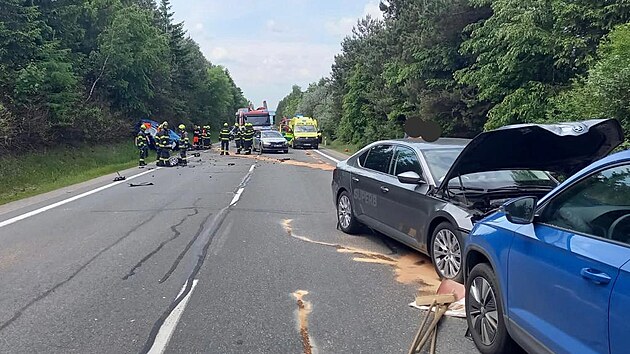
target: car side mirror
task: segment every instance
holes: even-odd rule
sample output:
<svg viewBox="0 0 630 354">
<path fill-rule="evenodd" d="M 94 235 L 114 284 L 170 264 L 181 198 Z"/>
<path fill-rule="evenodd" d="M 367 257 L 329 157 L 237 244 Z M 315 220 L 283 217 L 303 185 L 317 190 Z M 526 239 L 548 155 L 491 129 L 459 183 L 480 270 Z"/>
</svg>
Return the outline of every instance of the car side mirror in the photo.
<svg viewBox="0 0 630 354">
<path fill-rule="evenodd" d="M 536 197 L 522 197 L 520 198 L 513 199 L 507 202 L 501 207 L 501 211 L 505 214 L 508 221 L 515 224 L 519 224 L 523 225 L 530 224 L 534 221 L 536 205 L 538 200 Z"/>
<path fill-rule="evenodd" d="M 400 183 L 407 184 L 421 184 L 425 183 L 424 179 L 419 175 L 416 172 L 410 171 L 399 174 L 397 177 Z"/>
</svg>

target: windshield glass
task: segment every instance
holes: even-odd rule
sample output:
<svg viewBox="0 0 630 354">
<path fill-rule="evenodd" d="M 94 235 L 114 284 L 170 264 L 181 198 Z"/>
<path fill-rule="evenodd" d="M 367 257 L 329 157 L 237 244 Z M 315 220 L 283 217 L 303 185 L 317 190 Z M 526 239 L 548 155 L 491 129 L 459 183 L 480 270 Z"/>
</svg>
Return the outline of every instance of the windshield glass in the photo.
<svg viewBox="0 0 630 354">
<path fill-rule="evenodd" d="M 279 132 L 275 131 L 263 131 L 262 133 L 261 131 L 261 136 L 264 138 L 285 138 Z"/>
<path fill-rule="evenodd" d="M 269 125 L 270 123 L 270 117 L 267 115 L 262 115 L 258 116 L 246 116 L 246 123 L 250 123 L 254 126 L 260 126 Z"/>
<path fill-rule="evenodd" d="M 297 125 L 299 126 L 295 126 L 294 131 L 297 132 L 315 132 L 317 131 L 315 127 L 316 126 L 306 125 Z"/>
<path fill-rule="evenodd" d="M 505 170 L 503 171 L 491 171 L 475 173 L 464 175 L 462 181 L 465 186 L 477 186 L 485 188 L 494 188 L 508 186 L 526 186 L 530 185 L 554 187 L 556 184 L 548 173 L 542 171 L 528 170 Z M 425 150 L 423 152 L 431 173 L 439 184 L 442 180 L 461 152 L 463 148 Z M 456 184 L 459 185 L 459 180 Z"/>
</svg>

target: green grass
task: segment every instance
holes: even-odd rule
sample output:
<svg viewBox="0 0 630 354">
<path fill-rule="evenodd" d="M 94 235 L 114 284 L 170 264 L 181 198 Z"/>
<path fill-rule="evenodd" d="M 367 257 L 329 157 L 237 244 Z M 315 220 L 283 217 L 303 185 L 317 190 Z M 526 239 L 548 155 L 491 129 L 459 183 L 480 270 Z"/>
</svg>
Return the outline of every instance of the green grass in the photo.
<svg viewBox="0 0 630 354">
<path fill-rule="evenodd" d="M 338 141 L 328 141 L 326 146 L 324 147 L 347 155 L 351 155 L 358 151 L 363 146 L 343 143 Z"/>
<path fill-rule="evenodd" d="M 75 148 L 62 147 L 37 153 L 29 153 L 17 156 L 0 156 L 0 183 L 3 187 L 0 191 L 0 205 L 31 196 L 47 192 L 131 167 L 138 165 L 138 151 L 131 141 L 123 143 L 117 143 L 101 146 L 91 146 Z M 150 150 L 148 162 L 155 160 L 155 152 Z"/>
</svg>

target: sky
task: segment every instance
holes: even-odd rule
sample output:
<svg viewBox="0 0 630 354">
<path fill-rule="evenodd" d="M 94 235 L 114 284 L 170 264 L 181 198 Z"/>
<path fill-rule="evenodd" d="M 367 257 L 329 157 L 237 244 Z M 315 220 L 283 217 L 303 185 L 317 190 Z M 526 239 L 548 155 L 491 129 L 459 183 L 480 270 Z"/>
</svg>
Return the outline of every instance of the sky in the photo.
<svg viewBox="0 0 630 354">
<path fill-rule="evenodd" d="M 274 110 L 279 101 L 291 91 L 292 85 L 297 84 L 305 90 L 310 83 L 330 74 L 334 56 L 340 52 L 342 39 L 351 33 L 356 22 L 367 15 L 382 18 L 378 0 L 232 0 L 228 1 L 210 0 L 170 0 L 176 21 L 183 22 L 188 33 L 199 45 L 206 58 L 213 63 L 225 66 L 246 97 L 258 108 L 265 99 L 270 109 Z"/>
</svg>

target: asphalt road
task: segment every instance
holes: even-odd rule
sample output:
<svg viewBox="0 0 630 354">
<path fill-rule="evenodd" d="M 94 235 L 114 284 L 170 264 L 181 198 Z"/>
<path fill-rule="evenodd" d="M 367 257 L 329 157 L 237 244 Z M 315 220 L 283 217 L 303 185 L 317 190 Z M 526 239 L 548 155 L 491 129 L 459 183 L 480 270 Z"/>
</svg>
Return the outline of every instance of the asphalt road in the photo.
<svg viewBox="0 0 630 354">
<path fill-rule="evenodd" d="M 407 353 L 423 314 L 409 305 L 419 291 L 427 291 L 422 283 L 408 277 L 410 270 L 396 262 L 420 256 L 399 243 L 375 234 L 348 236 L 337 230 L 330 188 L 332 162 L 318 153 L 292 150 L 289 155 L 265 155 L 261 160 L 253 157 L 223 157 L 214 152 L 203 152 L 200 158 L 191 158 L 189 167 L 121 171 L 129 179 L 111 186 L 113 175 L 0 207 L 0 352 L 21 353 L 306 353 L 304 347 L 312 346 L 314 353 Z M 438 353 L 475 353 L 473 343 L 464 337 L 466 326 L 462 319 L 447 318 L 439 330 Z M 128 184 L 153 183 L 133 188 Z M 276 159 L 290 157 L 284 163 Z"/>
</svg>

